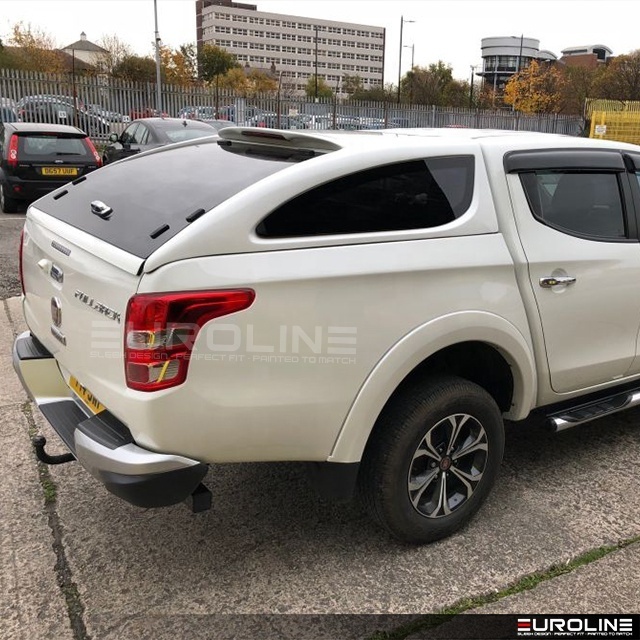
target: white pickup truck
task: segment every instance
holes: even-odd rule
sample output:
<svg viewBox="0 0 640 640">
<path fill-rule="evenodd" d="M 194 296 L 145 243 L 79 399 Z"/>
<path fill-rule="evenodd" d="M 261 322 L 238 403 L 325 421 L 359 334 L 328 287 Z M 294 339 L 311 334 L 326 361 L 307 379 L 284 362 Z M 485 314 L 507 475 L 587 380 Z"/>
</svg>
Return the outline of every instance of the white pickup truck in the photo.
<svg viewBox="0 0 640 640">
<path fill-rule="evenodd" d="M 349 133 L 227 128 L 214 137 L 159 149 L 103 168 L 47 195 L 28 209 L 21 251 L 24 313 L 29 330 L 15 341 L 14 365 L 26 388 L 71 453 L 49 457 L 42 438 L 35 443 L 39 458 L 49 463 L 76 459 L 113 493 L 141 507 L 165 506 L 193 497 L 194 510 L 208 508 L 210 495 L 202 483 L 210 464 L 243 461 L 306 461 L 321 494 L 346 499 L 358 488 L 373 517 L 396 537 L 416 544 L 453 533 L 477 511 L 498 476 L 504 445 L 503 420 L 519 421 L 538 409 L 558 431 L 633 405 L 640 401 L 640 146 L 543 134 L 468 130 L 408 130 Z"/>
</svg>

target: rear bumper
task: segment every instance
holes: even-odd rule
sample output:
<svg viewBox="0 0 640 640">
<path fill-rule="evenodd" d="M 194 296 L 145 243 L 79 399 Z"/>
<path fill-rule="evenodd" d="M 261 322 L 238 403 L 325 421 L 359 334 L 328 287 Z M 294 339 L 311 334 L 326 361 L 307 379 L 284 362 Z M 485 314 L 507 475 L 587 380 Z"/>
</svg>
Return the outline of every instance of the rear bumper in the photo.
<svg viewBox="0 0 640 640">
<path fill-rule="evenodd" d="M 157 453 L 141 447 L 135 443 L 128 428 L 107 410 L 93 416 L 77 399 L 65 382 L 54 358 L 28 331 L 17 337 L 13 350 L 13 365 L 24 387 L 51 426 L 73 455 L 89 473 L 105 485 L 108 490 L 128 502 L 141 507 L 160 507 L 178 503 L 188 498 L 200 484 L 208 469 L 207 465 L 195 460 L 177 455 Z"/>
<path fill-rule="evenodd" d="M 73 177 L 61 180 L 23 180 L 14 176 L 6 176 L 6 181 L 4 186 L 5 196 L 18 200 L 28 202 L 32 202 L 71 181 Z"/>
</svg>

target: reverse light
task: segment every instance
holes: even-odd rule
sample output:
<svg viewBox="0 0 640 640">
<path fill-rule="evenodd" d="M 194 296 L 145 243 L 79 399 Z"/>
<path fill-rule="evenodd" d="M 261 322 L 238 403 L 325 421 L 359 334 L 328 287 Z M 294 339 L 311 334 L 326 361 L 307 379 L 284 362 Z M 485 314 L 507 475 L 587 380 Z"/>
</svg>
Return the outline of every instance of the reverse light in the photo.
<svg viewBox="0 0 640 640">
<path fill-rule="evenodd" d="M 141 391 L 155 391 L 176 386 L 183 383 L 186 378 L 194 343 L 201 327 L 211 320 L 248 308 L 255 300 L 255 292 L 250 289 L 180 292 L 161 294 L 142 294 L 133 296 L 129 301 L 126 314 L 124 343 L 125 365 L 125 376 L 128 387 Z"/>
<path fill-rule="evenodd" d="M 18 144 L 19 140 L 17 134 L 13 134 L 10 139 L 8 151 L 8 166 L 12 168 L 16 168 L 18 163 Z"/>
</svg>

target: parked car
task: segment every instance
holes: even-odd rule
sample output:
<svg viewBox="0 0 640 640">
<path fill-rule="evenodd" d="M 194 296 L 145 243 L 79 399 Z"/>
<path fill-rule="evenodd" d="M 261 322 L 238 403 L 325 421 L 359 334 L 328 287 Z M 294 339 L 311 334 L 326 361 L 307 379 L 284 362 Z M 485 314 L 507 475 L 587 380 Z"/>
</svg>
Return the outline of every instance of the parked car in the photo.
<svg viewBox="0 0 640 640">
<path fill-rule="evenodd" d="M 48 95 L 39 95 L 37 96 L 27 96 L 20 99 L 16 106 L 19 117 L 26 122 L 36 122 L 58 124 L 62 124 L 81 127 L 91 138 L 106 138 L 110 132 L 110 125 L 103 117 L 88 113 L 79 105 L 75 107 L 73 101 L 60 96 Z"/>
<path fill-rule="evenodd" d="M 138 107 L 130 110 L 129 115 L 129 121 L 138 119 L 142 119 L 156 117 L 167 117 L 170 115 L 164 111 L 161 113 L 156 109 L 148 107 Z"/>
<path fill-rule="evenodd" d="M 4 106 L 0 105 L 0 122 L 15 122 L 20 121 L 17 111 L 14 107 L 8 106 Z"/>
<path fill-rule="evenodd" d="M 137 120 L 129 124 L 120 135 L 114 133 L 109 137 L 109 141 L 103 151 L 103 163 L 107 164 L 135 154 L 165 145 L 215 134 L 210 125 L 200 121 L 174 118 L 146 118 Z"/>
<path fill-rule="evenodd" d="M 215 107 L 207 106 L 187 106 L 180 110 L 177 116 L 179 118 L 207 120 L 212 120 L 216 119 L 216 112 Z"/>
<path fill-rule="evenodd" d="M 538 133 L 452 129 L 362 132 L 297 132 L 231 127 L 212 137 L 158 149 L 101 169 L 81 182 L 47 196 L 27 212 L 21 259 L 24 313 L 29 329 L 14 344 L 14 366 L 48 422 L 81 465 L 115 495 L 141 507 L 160 507 L 191 498 L 196 510 L 210 506 L 209 491 L 201 484 L 210 464 L 267 461 L 304 461 L 325 497 L 349 498 L 358 485 L 367 511 L 389 533 L 411 544 L 434 541 L 462 528 L 482 506 L 498 476 L 505 446 L 504 419 L 522 421 L 536 411 L 556 432 L 640 404 L 640 145 Z M 594 450 L 606 447 L 607 437 L 590 430 Z M 36 441 L 40 459 L 47 461 L 43 440 Z M 553 460 L 561 483 L 562 455 Z"/>
<path fill-rule="evenodd" d="M 203 119 L 199 121 L 206 123 L 217 131 L 226 128 L 236 126 L 233 122 L 227 120 L 211 119 Z"/>
<path fill-rule="evenodd" d="M 6 213 L 15 213 L 21 204 L 29 203 L 70 181 L 84 176 L 101 166 L 101 160 L 91 140 L 84 131 L 71 126 L 33 123 L 7 122 L 0 124 L 0 208 Z"/>
<path fill-rule="evenodd" d="M 123 114 L 106 108 L 99 104 L 86 104 L 86 112 L 93 115 L 98 116 L 109 122 L 129 122 L 129 116 Z"/>
</svg>

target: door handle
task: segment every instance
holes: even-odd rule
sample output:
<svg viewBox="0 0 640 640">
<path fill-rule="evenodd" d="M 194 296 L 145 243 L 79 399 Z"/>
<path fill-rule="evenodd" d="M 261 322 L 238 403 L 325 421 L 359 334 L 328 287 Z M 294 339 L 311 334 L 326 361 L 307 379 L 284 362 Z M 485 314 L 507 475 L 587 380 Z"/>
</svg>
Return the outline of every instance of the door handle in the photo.
<svg viewBox="0 0 640 640">
<path fill-rule="evenodd" d="M 551 276 L 547 277 L 540 278 L 539 283 L 542 288 L 552 288 L 552 287 L 564 285 L 564 286 L 573 284 L 577 281 L 575 277 L 567 276 Z"/>
</svg>

